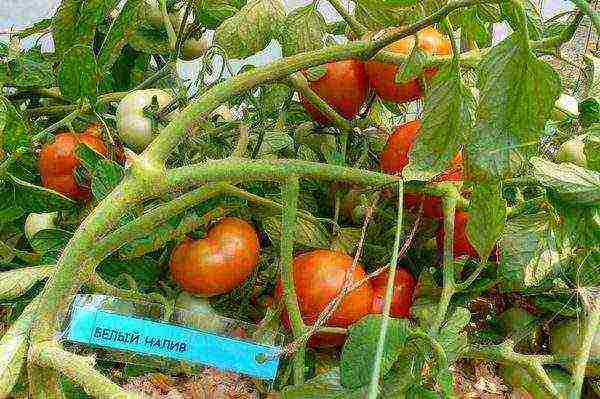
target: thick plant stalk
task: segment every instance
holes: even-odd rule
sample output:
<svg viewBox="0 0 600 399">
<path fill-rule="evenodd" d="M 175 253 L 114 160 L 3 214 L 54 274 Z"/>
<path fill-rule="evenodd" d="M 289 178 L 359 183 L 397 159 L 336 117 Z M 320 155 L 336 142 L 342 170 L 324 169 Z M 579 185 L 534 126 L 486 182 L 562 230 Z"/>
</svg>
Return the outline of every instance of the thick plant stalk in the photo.
<svg viewBox="0 0 600 399">
<path fill-rule="evenodd" d="M 84 357 L 70 353 L 61 348 L 59 344 L 53 341 L 48 341 L 36 345 L 33 349 L 31 355 L 40 366 L 55 370 L 67 377 L 85 390 L 90 396 L 100 399 L 113 399 L 117 398 L 128 399 L 142 399 L 142 395 L 126 391 L 99 372 L 94 369 L 94 362 L 93 358 Z"/>
<path fill-rule="evenodd" d="M 446 317 L 451 298 L 456 291 L 456 286 L 454 272 L 453 244 L 454 242 L 454 224 L 456 205 L 456 198 L 452 196 L 443 197 L 444 228 L 443 263 L 443 285 L 442 292 L 438 306 L 435 319 L 431 329 L 431 333 L 436 336 L 442 324 Z"/>
<path fill-rule="evenodd" d="M 351 123 L 344 118 L 327 103 L 321 98 L 311 89 L 307 80 L 302 74 L 297 72 L 291 75 L 288 79 L 297 91 L 301 94 L 317 109 L 343 131 L 349 131 L 353 129 Z"/>
<path fill-rule="evenodd" d="M 579 399 L 581 396 L 581 392 L 590 351 L 592 344 L 600 323 L 600 306 L 593 302 L 586 319 L 582 333 L 581 343 L 576 354 L 574 371 L 572 377 L 572 386 L 569 395 L 569 399 Z"/>
<path fill-rule="evenodd" d="M 348 24 L 355 35 L 360 38 L 367 33 L 367 29 L 351 14 L 346 10 L 339 0 L 327 0 L 332 6 Z"/>
<path fill-rule="evenodd" d="M 376 399 L 379 393 L 379 383 L 383 353 L 390 316 L 391 303 L 393 295 L 394 285 L 400 246 L 403 220 L 403 185 L 401 181 L 398 184 L 398 208 L 396 232 L 393 250 L 393 254 L 388 271 L 388 277 L 382 317 L 382 322 L 378 340 L 372 375 L 368 393 L 368 399 Z"/>
<path fill-rule="evenodd" d="M 301 315 L 295 290 L 292 262 L 293 260 L 293 254 L 294 238 L 296 230 L 296 226 L 297 204 L 299 192 L 299 181 L 297 176 L 293 175 L 283 182 L 282 189 L 282 200 L 285 205 L 282 216 L 282 236 L 280 246 L 281 277 L 283 286 L 283 296 L 290 322 L 294 339 L 297 339 L 303 335 L 306 328 Z M 305 345 L 298 347 L 294 355 L 293 364 L 293 369 L 294 383 L 298 385 L 304 383 L 305 351 Z"/>
</svg>

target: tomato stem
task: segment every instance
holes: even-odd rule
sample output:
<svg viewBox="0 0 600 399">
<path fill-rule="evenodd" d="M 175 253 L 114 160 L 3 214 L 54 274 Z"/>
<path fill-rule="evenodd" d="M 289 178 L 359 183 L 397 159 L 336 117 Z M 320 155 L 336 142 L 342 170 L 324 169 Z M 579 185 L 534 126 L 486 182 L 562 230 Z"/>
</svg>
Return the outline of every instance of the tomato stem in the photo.
<svg viewBox="0 0 600 399">
<path fill-rule="evenodd" d="M 569 399 L 577 399 L 581 397 L 581 392 L 591 348 L 592 344 L 600 323 L 600 303 L 594 303 L 599 302 L 596 298 L 591 298 L 592 303 L 587 315 L 581 335 L 581 340 L 575 358 L 574 368 L 572 376 L 572 386 L 569 395 Z"/>
<path fill-rule="evenodd" d="M 336 10 L 348 24 L 354 34 L 359 38 L 363 37 L 367 33 L 367 29 L 351 14 L 344 7 L 338 0 L 327 0 Z"/>
</svg>

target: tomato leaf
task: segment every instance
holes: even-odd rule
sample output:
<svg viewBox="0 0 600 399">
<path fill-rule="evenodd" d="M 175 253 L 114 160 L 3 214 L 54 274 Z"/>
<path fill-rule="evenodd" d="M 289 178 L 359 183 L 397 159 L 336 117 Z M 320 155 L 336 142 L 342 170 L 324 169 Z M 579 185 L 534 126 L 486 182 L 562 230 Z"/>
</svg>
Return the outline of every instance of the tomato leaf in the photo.
<svg viewBox="0 0 600 399">
<path fill-rule="evenodd" d="M 594 56 L 590 53 L 586 53 L 583 57 L 584 65 L 585 91 L 586 97 L 596 98 L 600 98 L 600 58 Z"/>
<path fill-rule="evenodd" d="M 412 80 L 416 76 L 421 76 L 430 58 L 430 56 L 418 46 L 414 46 L 410 54 L 402 66 L 398 68 L 394 80 L 396 84 L 402 84 Z"/>
<path fill-rule="evenodd" d="M 460 27 L 463 35 L 469 40 L 473 40 L 480 47 L 489 47 L 492 43 L 492 36 L 489 29 L 490 25 L 490 22 L 486 20 L 486 17 L 481 15 L 483 13 L 480 9 L 480 5 L 477 6 L 460 9 L 451 15 L 453 25 Z"/>
<path fill-rule="evenodd" d="M 229 58 L 239 59 L 243 59 L 260 51 L 266 48 L 270 41 L 277 33 L 285 15 L 281 2 L 278 0 L 250 0 L 237 14 L 226 20 L 216 29 L 214 37 L 214 43 L 222 47 Z"/>
<path fill-rule="evenodd" d="M 586 127 L 596 123 L 600 123 L 600 101 L 595 98 L 588 98 L 579 103 L 578 108 L 580 117 L 579 118 L 583 126 Z"/>
<path fill-rule="evenodd" d="M 543 185 L 555 191 L 562 200 L 571 204 L 588 205 L 598 204 L 600 200 L 600 173 L 569 163 L 564 163 L 558 164 L 538 157 L 535 157 L 530 160 L 535 178 Z"/>
<path fill-rule="evenodd" d="M 584 141 L 584 155 L 585 153 L 588 168 L 596 171 L 600 172 L 600 135 L 596 135 L 590 132 Z M 598 125 L 598 133 L 600 133 L 600 125 Z"/>
<path fill-rule="evenodd" d="M 34 235 L 30 241 L 30 244 L 35 251 L 41 254 L 48 252 L 55 252 L 63 249 L 73 235 L 73 233 L 62 229 L 44 229 L 46 230 L 41 230 Z"/>
<path fill-rule="evenodd" d="M 59 67 L 58 74 L 58 81 L 61 93 L 65 98 L 74 101 L 81 99 L 87 99 L 94 103 L 97 97 L 100 78 L 100 74 L 93 50 L 90 46 L 81 45 L 77 45 L 67 50 Z"/>
<path fill-rule="evenodd" d="M 502 188 L 500 182 L 489 181 L 478 184 L 475 188 L 470 199 L 469 218 L 466 229 L 467 235 L 469 241 L 477 251 L 481 259 L 488 259 L 496 243 L 500 238 L 504 229 L 506 221 L 506 202 L 502 197 Z"/>
<path fill-rule="evenodd" d="M 14 201 L 18 201 L 17 205 L 23 208 L 26 213 L 46 213 L 60 210 L 64 210 L 72 208 L 74 204 L 72 200 L 52 190 L 47 189 L 43 187 L 37 186 L 22 180 L 8 173 L 8 177 L 13 187 Z"/>
<path fill-rule="evenodd" d="M 294 235 L 295 243 L 307 248 L 328 248 L 330 239 L 327 231 L 323 225 L 319 222 L 304 220 L 299 220 L 296 224 L 296 231 Z M 262 218 L 261 223 L 263 228 L 271 240 L 275 242 L 279 242 L 281 238 L 282 226 L 281 218 L 278 214 L 277 216 L 269 216 Z"/>
<path fill-rule="evenodd" d="M 201 0 L 196 2 L 195 14 L 198 21 L 208 28 L 214 30 L 227 19 L 233 16 L 238 12 L 238 8 L 226 0 Z"/>
<path fill-rule="evenodd" d="M 538 6 L 534 1 L 530 0 L 524 0 L 522 4 L 524 8 L 529 35 L 531 40 L 540 40 L 543 36 L 544 26 L 542 14 Z"/>
<path fill-rule="evenodd" d="M 17 110 L 7 98 L 0 94 L 0 148 L 8 153 L 13 153 L 20 148 L 29 148 L 31 141 L 29 130 L 22 117 Z"/>
<path fill-rule="evenodd" d="M 471 319 L 471 315 L 468 309 L 460 307 L 457 307 L 442 327 L 437 338 L 438 342 L 443 346 L 449 361 L 452 362 L 458 357 L 461 351 L 465 349 L 468 343 L 466 333 L 463 333 L 463 329 L 468 325 Z"/>
<path fill-rule="evenodd" d="M 91 176 L 91 190 L 95 199 L 99 201 L 105 198 L 118 184 L 122 179 L 124 175 L 123 167 L 107 159 L 87 145 L 83 144 L 79 144 L 75 150 L 75 155 L 81 162 L 83 166 Z"/>
<path fill-rule="evenodd" d="M 106 17 L 109 12 L 115 8 L 119 0 L 85 0 L 81 6 L 81 10 L 75 26 L 75 34 L 72 43 L 77 43 L 81 45 L 93 46 L 96 28 Z"/>
<path fill-rule="evenodd" d="M 325 20 L 321 13 L 311 4 L 304 7 L 297 8 L 286 17 L 279 35 L 279 40 L 282 50 L 284 56 L 289 56 L 308 51 L 316 50 L 325 46 L 325 34 L 327 27 Z"/>
<path fill-rule="evenodd" d="M 54 16 L 52 24 L 52 33 L 55 50 L 57 54 L 61 55 L 64 53 L 75 43 L 75 34 L 77 27 L 77 21 L 79 14 L 79 10 L 83 3 L 83 0 L 62 0 Z"/>
<path fill-rule="evenodd" d="M 478 84 L 481 98 L 477 113 L 477 120 L 473 129 L 470 143 L 467 147 L 467 159 L 468 175 L 477 180 L 483 180 L 495 176 L 511 175 L 511 156 L 522 154 L 531 155 L 543 130 L 544 125 L 560 93 L 560 79 L 557 73 L 546 63 L 538 59 L 528 50 L 522 47 L 518 36 L 513 35 L 491 50 L 482 61 Z"/>
<path fill-rule="evenodd" d="M 163 270 L 155 259 L 147 257 L 142 258 L 123 260 L 112 258 L 107 259 L 99 266 L 98 270 L 102 276 L 112 283 L 118 285 L 123 282 L 123 275 L 127 274 L 133 278 L 140 285 L 145 288 L 150 288 L 156 286 L 158 280 L 163 272 Z"/>
<path fill-rule="evenodd" d="M 306 399 L 311 398 L 334 399 L 358 399 L 364 397 L 364 392 L 361 390 L 353 392 L 341 386 L 340 381 L 340 371 L 338 367 L 317 376 L 301 385 L 291 386 L 286 387 L 281 391 L 282 399 Z"/>
<path fill-rule="evenodd" d="M 410 0 L 405 1 L 406 6 L 401 6 L 391 3 L 384 4 L 379 0 L 357 0 L 354 12 L 358 21 L 371 30 L 379 30 L 386 27 L 395 26 L 401 26 L 413 22 L 420 14 L 420 9 L 417 7 L 412 7 L 418 2 Z"/>
<path fill-rule="evenodd" d="M 21 88 L 34 87 L 49 87 L 55 85 L 56 83 L 52 66 L 52 57 L 46 54 L 42 54 L 39 48 L 34 47 L 23 53 L 18 53 L 15 58 L 6 61 L 6 63 L 0 62 L 0 83 L 4 81 L 4 84 Z M 6 44 L 0 42 L 0 56 L 8 54 L 8 48 Z"/>
<path fill-rule="evenodd" d="M 410 161 L 405 176 L 419 175 L 420 178 L 428 179 L 440 173 L 447 168 L 451 160 L 459 150 L 460 146 L 468 140 L 474 119 L 475 100 L 471 92 L 463 83 L 457 67 L 449 67 L 439 71 L 433 81 L 433 85 L 426 97 L 423 112 L 422 125 L 418 136 L 410 151 Z"/>
<path fill-rule="evenodd" d="M 275 83 L 261 86 L 261 90 L 258 99 L 261 107 L 261 111 L 268 115 L 276 116 L 280 113 L 282 104 L 291 95 L 291 90 L 289 86 Z"/>
<path fill-rule="evenodd" d="M 153 54 L 164 54 L 170 52 L 170 46 L 166 32 L 167 31 L 160 31 L 152 29 L 140 28 L 129 36 L 129 44 L 136 50 L 144 53 Z"/>
<path fill-rule="evenodd" d="M 526 287 L 534 286 L 548 275 L 550 271 L 545 264 L 538 262 L 542 253 L 546 250 L 552 250 L 548 242 L 549 226 L 548 214 L 544 213 L 520 216 L 509 220 L 499 244 L 500 252 L 500 261 L 497 274 L 500 278 L 500 291 L 518 291 Z"/>
<path fill-rule="evenodd" d="M 103 42 L 98 58 L 98 64 L 101 70 L 105 72 L 109 70 L 118 57 L 122 49 L 141 24 L 143 20 L 143 10 L 146 3 L 142 0 L 127 0 L 118 16 L 113 22 Z"/>
<path fill-rule="evenodd" d="M 319 80 L 324 77 L 327 73 L 327 67 L 324 65 L 320 65 L 318 66 L 312 67 L 306 70 L 306 77 L 309 82 L 314 82 Z"/>
<path fill-rule="evenodd" d="M 348 337 L 342 350 L 341 373 L 341 383 L 345 388 L 355 389 L 368 384 L 370 380 L 377 347 L 377 341 L 383 320 L 381 315 L 367 315 L 358 322 L 350 327 L 348 331 Z M 389 322 L 381 366 L 381 373 L 383 377 L 390 371 L 394 363 L 398 358 L 408 336 L 409 329 L 408 320 L 391 318 Z"/>
</svg>

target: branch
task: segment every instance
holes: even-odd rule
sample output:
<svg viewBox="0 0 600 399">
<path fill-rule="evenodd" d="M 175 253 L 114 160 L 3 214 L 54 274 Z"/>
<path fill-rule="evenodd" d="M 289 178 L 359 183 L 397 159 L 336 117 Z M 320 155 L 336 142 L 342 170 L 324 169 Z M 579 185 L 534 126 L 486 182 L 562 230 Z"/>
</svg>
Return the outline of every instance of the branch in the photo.
<svg viewBox="0 0 600 399">
<path fill-rule="evenodd" d="M 577 8 L 590 17 L 592 23 L 597 31 L 598 35 L 600 35 L 600 13 L 594 10 L 589 3 L 585 0 L 571 0 L 577 7 Z"/>
<path fill-rule="evenodd" d="M 398 184 L 398 203 L 396 232 L 393 250 L 393 254 L 390 265 L 388 275 L 387 285 L 382 316 L 382 322 L 379 334 L 378 341 L 368 394 L 368 399 L 376 399 L 379 394 L 379 382 L 381 371 L 381 365 L 390 317 L 391 302 L 393 297 L 395 278 L 399 254 L 403 220 L 403 185 L 401 181 Z"/>
<path fill-rule="evenodd" d="M 307 80 L 301 73 L 295 73 L 290 76 L 288 80 L 301 95 L 305 98 L 330 121 L 343 131 L 351 131 L 352 129 L 351 123 L 344 118 L 326 102 L 311 89 Z"/>
<path fill-rule="evenodd" d="M 94 369 L 94 358 L 79 356 L 68 352 L 61 348 L 57 342 L 51 341 L 47 341 L 37 344 L 31 351 L 30 357 L 37 365 L 55 370 L 67 377 L 85 390 L 87 394 L 95 398 L 104 399 L 113 399 L 117 398 L 128 399 L 139 399 L 144 397 L 140 394 L 133 393 L 124 390 L 99 372 Z"/>
<path fill-rule="evenodd" d="M 581 397 L 581 392 L 591 348 L 600 322 L 600 308 L 599 304 L 592 302 L 591 307 L 586 319 L 582 333 L 580 345 L 575 356 L 574 370 L 572 376 L 572 386 L 569 395 L 569 399 L 577 399 Z"/>
<path fill-rule="evenodd" d="M 284 183 L 282 187 L 282 202 L 286 204 L 282 216 L 282 236 L 280 246 L 281 280 L 282 278 L 284 299 L 291 326 L 294 339 L 298 339 L 303 335 L 306 328 L 302 318 L 295 289 L 293 270 L 293 249 L 296 230 L 296 214 L 299 191 L 299 181 L 297 176 L 291 176 Z M 294 383 L 297 385 L 304 383 L 305 351 L 305 344 L 297 348 L 293 359 L 294 368 Z"/>
<path fill-rule="evenodd" d="M 50 116 L 73 112 L 80 109 L 80 105 L 66 105 L 64 106 L 55 106 L 41 107 L 30 109 L 23 111 L 24 114 L 30 118 L 32 118 L 46 115 Z M 128 94 L 127 92 L 116 92 L 102 95 L 98 97 L 97 104 L 106 104 L 111 102 L 120 101 L 124 96 Z"/>
<path fill-rule="evenodd" d="M 456 286 L 454 276 L 454 259 L 453 254 L 454 232 L 454 225 L 456 205 L 456 200 L 453 196 L 443 197 L 444 225 L 443 266 L 443 285 L 442 292 L 436 313 L 436 317 L 431 329 L 432 334 L 436 336 L 446 316 L 452 295 L 456 292 Z"/>
</svg>

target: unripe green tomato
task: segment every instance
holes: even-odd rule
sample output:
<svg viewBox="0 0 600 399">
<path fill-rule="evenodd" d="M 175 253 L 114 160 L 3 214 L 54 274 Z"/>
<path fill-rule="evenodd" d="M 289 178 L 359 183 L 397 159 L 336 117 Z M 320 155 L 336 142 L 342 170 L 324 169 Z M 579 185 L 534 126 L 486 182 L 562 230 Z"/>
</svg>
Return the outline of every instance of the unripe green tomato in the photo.
<svg viewBox="0 0 600 399">
<path fill-rule="evenodd" d="M 144 109 L 150 106 L 155 97 L 160 109 L 172 101 L 173 97 L 165 91 L 157 89 L 144 90 L 134 91 L 126 95 L 121 101 L 118 107 L 117 114 L 117 127 L 120 139 L 128 146 L 137 151 L 142 151 L 153 139 L 152 119 L 144 115 Z M 173 115 L 171 114 L 167 119 Z"/>
<path fill-rule="evenodd" d="M 53 212 L 51 213 L 32 213 L 27 216 L 24 227 L 26 237 L 29 241 L 34 237 L 36 233 L 40 231 L 54 228 L 56 221 L 58 217 L 58 212 Z"/>
<path fill-rule="evenodd" d="M 205 54 L 208 48 L 208 43 L 205 39 L 201 38 L 198 39 L 194 38 L 190 38 L 185 41 L 181 49 L 180 58 L 185 61 L 191 61 L 201 57 Z"/>
<path fill-rule="evenodd" d="M 158 0 L 145 0 L 145 5 L 143 8 L 143 12 L 146 20 L 149 25 L 153 28 L 157 30 L 161 29 L 163 26 L 163 19 Z"/>
<path fill-rule="evenodd" d="M 213 308 L 207 298 L 198 297 L 184 291 L 179 294 L 175 303 L 176 310 L 174 317 L 177 321 L 193 327 L 216 332 L 222 330 L 224 326 L 222 320 Z M 178 310 L 184 310 L 182 312 Z"/>
<path fill-rule="evenodd" d="M 556 155 L 556 160 L 560 162 L 566 162 L 573 163 L 579 166 L 583 167 L 587 167 L 587 161 L 586 156 L 584 150 L 585 145 L 584 141 L 585 135 L 581 135 L 573 138 L 563 143 L 560 147 Z"/>
</svg>

